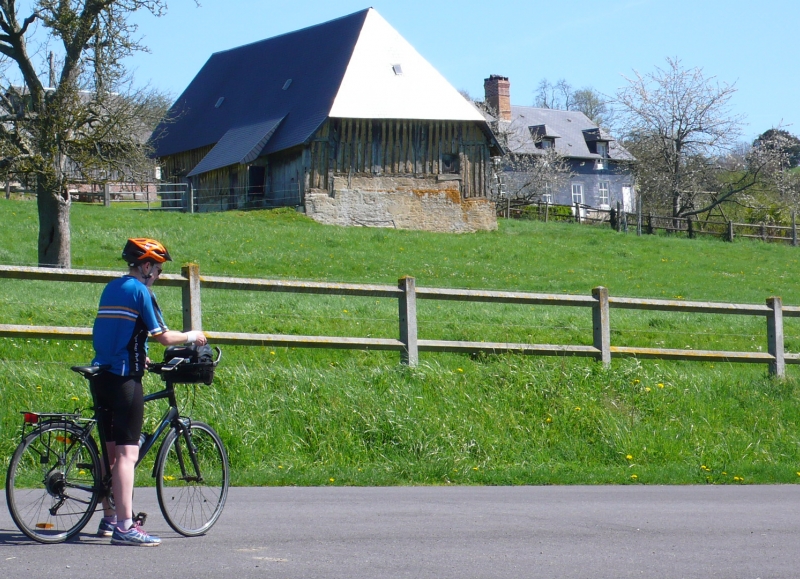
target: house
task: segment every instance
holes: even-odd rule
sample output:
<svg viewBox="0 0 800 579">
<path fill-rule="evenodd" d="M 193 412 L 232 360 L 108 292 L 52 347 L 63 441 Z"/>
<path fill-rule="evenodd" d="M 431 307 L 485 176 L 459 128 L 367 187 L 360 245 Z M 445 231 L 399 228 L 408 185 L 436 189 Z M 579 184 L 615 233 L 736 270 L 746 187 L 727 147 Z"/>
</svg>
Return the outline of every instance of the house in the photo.
<svg viewBox="0 0 800 579">
<path fill-rule="evenodd" d="M 470 231 L 496 228 L 494 207 L 488 196 L 492 157 L 503 151 L 481 113 L 466 100 L 396 31 L 372 7 L 335 20 L 212 55 L 153 133 L 152 141 L 165 181 L 189 183 L 198 211 L 261 207 L 296 206 L 321 223 L 446 231 Z"/>
<path fill-rule="evenodd" d="M 510 83 L 507 77 L 492 74 L 484 83 L 486 105 L 496 117 L 497 131 L 505 135 L 509 152 L 516 155 L 544 155 L 552 147 L 565 163 L 569 176 L 550 192 L 541 194 L 541 200 L 566 205 L 577 203 L 600 209 L 616 208 L 618 202 L 625 211 L 634 211 L 636 200 L 631 164 L 634 159 L 608 132 L 593 122 L 581 112 L 511 105 Z M 506 182 L 505 188 L 512 191 L 523 183 L 525 175 L 515 174 L 516 168 L 511 164 L 505 162 L 500 173 Z"/>
</svg>

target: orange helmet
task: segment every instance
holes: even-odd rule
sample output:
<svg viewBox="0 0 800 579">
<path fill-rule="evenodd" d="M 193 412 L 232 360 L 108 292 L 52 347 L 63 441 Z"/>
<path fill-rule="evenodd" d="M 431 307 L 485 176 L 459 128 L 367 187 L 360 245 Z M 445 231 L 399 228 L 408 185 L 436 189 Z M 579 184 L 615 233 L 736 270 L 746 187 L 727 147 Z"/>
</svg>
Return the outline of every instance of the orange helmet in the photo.
<svg viewBox="0 0 800 579">
<path fill-rule="evenodd" d="M 148 238 L 132 238 L 128 239 L 122 253 L 122 258 L 132 267 L 148 262 L 163 263 L 166 261 L 173 261 L 167 250 L 161 243 L 156 240 Z"/>
</svg>

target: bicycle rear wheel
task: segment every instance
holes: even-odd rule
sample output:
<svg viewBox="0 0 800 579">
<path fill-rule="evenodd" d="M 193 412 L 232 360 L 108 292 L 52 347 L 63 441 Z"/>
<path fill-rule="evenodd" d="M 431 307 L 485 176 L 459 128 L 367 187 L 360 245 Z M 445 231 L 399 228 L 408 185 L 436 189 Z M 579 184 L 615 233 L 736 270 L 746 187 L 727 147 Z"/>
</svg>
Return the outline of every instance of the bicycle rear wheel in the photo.
<svg viewBox="0 0 800 579">
<path fill-rule="evenodd" d="M 187 433 L 174 429 L 170 431 L 161 447 L 157 458 L 156 471 L 157 496 L 161 510 L 168 524 L 177 532 L 186 536 L 196 536 L 205 533 L 217 520 L 223 509 L 229 486 L 229 467 L 227 455 L 221 440 L 211 427 L 201 422 L 191 422 Z"/>
<path fill-rule="evenodd" d="M 6 477 L 6 497 L 10 515 L 20 530 L 30 538 L 42 543 L 57 543 L 65 541 L 80 532 L 93 515 L 99 499 L 100 461 L 95 441 L 90 437 L 82 439 L 83 430 L 77 424 L 66 422 L 53 422 L 42 425 L 25 437 L 13 454 Z"/>
</svg>

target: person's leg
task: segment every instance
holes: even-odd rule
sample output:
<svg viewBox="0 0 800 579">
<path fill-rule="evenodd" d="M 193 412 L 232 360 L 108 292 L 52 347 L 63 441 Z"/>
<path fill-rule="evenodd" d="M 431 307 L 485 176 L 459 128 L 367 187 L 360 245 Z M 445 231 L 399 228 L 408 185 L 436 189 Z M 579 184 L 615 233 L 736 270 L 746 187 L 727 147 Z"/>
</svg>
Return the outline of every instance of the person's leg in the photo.
<svg viewBox="0 0 800 579">
<path fill-rule="evenodd" d="M 110 467 L 112 472 L 112 491 L 113 489 L 113 471 L 115 470 L 116 454 L 116 442 L 107 442 L 106 444 L 107 454 L 109 458 Z M 107 496 L 102 499 L 102 505 L 105 519 L 109 520 L 115 516 L 115 510 L 111 505 Z M 105 461 L 101 461 L 101 467 L 104 477 L 105 475 Z M 116 520 L 112 521 L 116 523 Z"/>
<path fill-rule="evenodd" d="M 98 421 L 98 431 L 106 442 L 106 452 L 111 470 L 113 471 L 115 459 L 115 448 L 114 435 L 112 427 L 112 410 L 115 405 L 115 393 L 121 378 L 107 372 L 95 377 L 91 388 Z M 117 521 L 114 509 L 108 497 L 104 496 L 101 502 L 103 509 L 103 517 L 99 525 L 97 533 L 100 536 L 111 536 Z M 106 462 L 104 458 L 101 462 L 101 475 L 105 480 L 106 472 Z"/>
<path fill-rule="evenodd" d="M 121 445 L 117 444 L 115 450 L 115 462 L 112 472 L 112 482 L 118 526 L 126 531 L 130 524 L 123 526 L 124 522 L 130 521 L 133 517 L 133 510 L 132 506 L 135 471 L 135 466 L 138 459 L 139 451 L 138 445 Z"/>
<path fill-rule="evenodd" d="M 139 438 L 142 428 L 144 403 L 142 385 L 139 378 L 121 378 L 116 390 L 112 425 L 114 445 L 113 454 L 108 454 L 112 463 L 112 486 L 118 527 L 125 531 L 130 527 L 133 514 L 132 506 L 135 468 L 139 453 Z"/>
</svg>

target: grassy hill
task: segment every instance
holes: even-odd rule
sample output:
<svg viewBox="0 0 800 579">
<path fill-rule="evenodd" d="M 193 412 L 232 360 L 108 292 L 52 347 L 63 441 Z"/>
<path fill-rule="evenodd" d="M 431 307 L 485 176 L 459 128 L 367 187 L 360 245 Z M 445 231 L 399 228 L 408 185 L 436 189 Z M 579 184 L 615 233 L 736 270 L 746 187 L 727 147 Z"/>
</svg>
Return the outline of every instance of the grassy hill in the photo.
<svg viewBox="0 0 800 579">
<path fill-rule="evenodd" d="M 800 479 L 796 367 L 789 367 L 787 381 L 771 380 L 764 366 L 653 361 L 613 360 L 610 370 L 586 359 L 422 354 L 419 368 L 400 367 L 396 353 L 228 347 L 214 387 L 186 387 L 185 397 L 194 417 L 208 421 L 220 431 L 229 449 L 236 484 L 365 484 L 714 483 L 794 482 Z M 178 262 L 198 262 L 202 273 L 248 277 L 394 284 L 403 274 L 416 277 L 418 286 L 589 294 L 593 286 L 604 285 L 616 296 L 761 303 L 770 295 L 780 295 L 787 305 L 800 305 L 800 284 L 794 274 L 800 249 L 770 244 L 618 234 L 609 230 L 568 224 L 501 221 L 499 231 L 465 235 L 321 226 L 292 211 L 261 211 L 192 215 L 149 212 L 130 208 L 75 205 L 72 217 L 73 267 L 120 270 L 118 256 L 127 236 L 154 236 L 163 241 Z M 204 326 L 211 330 L 396 337 L 396 301 L 361 298 L 209 291 L 203 295 Z M 91 360 L 91 343 L 0 339 L 0 390 L 2 394 L 0 455 L 6 462 L 16 442 L 20 410 L 88 407 L 87 387 L 67 368 Z M 589 310 L 488 304 L 460 305 L 425 301 L 419 304 L 421 338 L 590 344 L 591 316 Z M 757 318 L 611 310 L 612 344 L 751 350 L 766 349 L 765 321 Z M 102 287 L 87 284 L 55 284 L 0 280 L 0 323 L 90 326 Z M 37 213 L 33 202 L 0 200 L 0 264 L 33 265 L 36 260 Z M 180 327 L 180 292 L 165 287 L 157 292 L 171 326 Z M 797 320 L 786 320 L 786 349 L 800 352 Z M 156 378 L 147 378 L 146 389 L 156 388 Z M 151 421 L 161 411 L 149 409 Z"/>
</svg>

